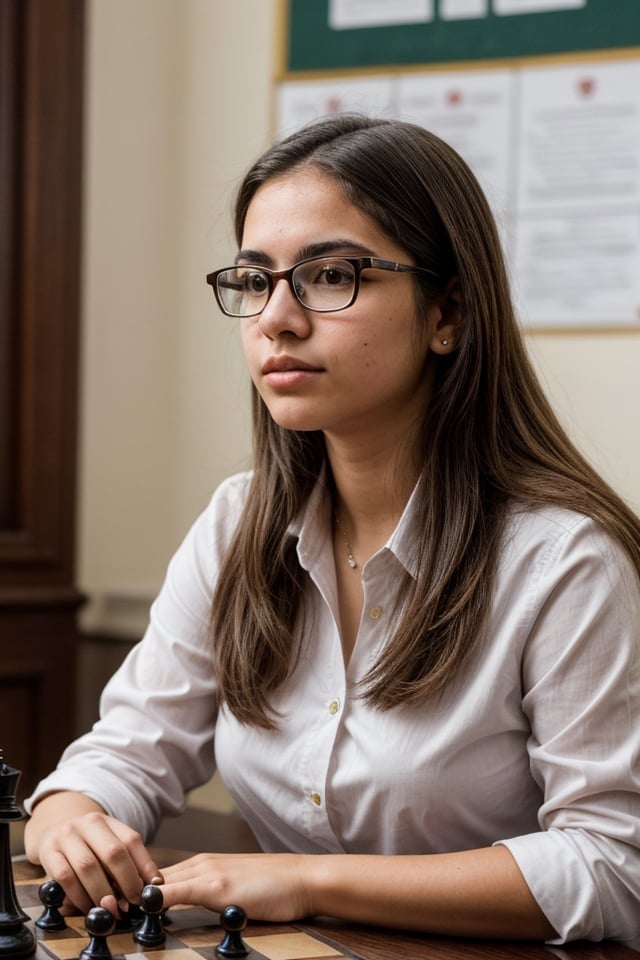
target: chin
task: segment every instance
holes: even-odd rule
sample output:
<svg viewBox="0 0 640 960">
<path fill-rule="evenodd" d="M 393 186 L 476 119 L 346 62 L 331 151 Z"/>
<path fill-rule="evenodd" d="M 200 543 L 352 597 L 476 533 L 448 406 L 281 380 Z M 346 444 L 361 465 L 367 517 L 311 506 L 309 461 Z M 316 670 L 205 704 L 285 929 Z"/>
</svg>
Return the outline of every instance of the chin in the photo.
<svg viewBox="0 0 640 960">
<path fill-rule="evenodd" d="M 270 416 L 275 423 L 283 429 L 300 432 L 321 431 L 324 427 L 324 423 L 320 421 L 317 409 L 309 410 L 302 410 L 299 405 L 267 404 Z"/>
<path fill-rule="evenodd" d="M 322 430 L 322 426 L 314 422 L 311 422 L 310 418 L 292 417 L 274 417 L 272 414 L 272 418 L 277 425 L 283 429 L 298 432 L 314 432 Z"/>
</svg>

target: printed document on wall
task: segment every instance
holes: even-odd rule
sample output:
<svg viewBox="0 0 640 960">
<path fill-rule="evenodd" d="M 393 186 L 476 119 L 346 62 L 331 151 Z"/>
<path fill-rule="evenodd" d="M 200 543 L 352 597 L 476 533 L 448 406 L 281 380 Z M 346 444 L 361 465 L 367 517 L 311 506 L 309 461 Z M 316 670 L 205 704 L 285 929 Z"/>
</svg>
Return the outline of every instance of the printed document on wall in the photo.
<svg viewBox="0 0 640 960">
<path fill-rule="evenodd" d="M 355 111 L 371 116 L 394 116 L 396 111 L 395 100 L 396 83 L 390 77 L 379 77 L 297 82 L 281 84 L 277 93 L 277 133 L 281 137 L 293 132 L 305 124 L 321 117 L 342 112 Z"/>
<path fill-rule="evenodd" d="M 513 74 L 509 70 L 468 71 L 407 75 L 400 77 L 398 95 L 398 112 L 402 119 L 418 123 L 436 134 L 457 150 L 474 171 L 487 195 L 496 216 L 502 223 L 508 200 L 509 180 L 513 148 L 510 141 L 511 97 Z"/>
<path fill-rule="evenodd" d="M 514 266 L 518 281 L 522 321 L 527 325 L 560 325 L 565 327 L 640 326 L 640 99 L 640 62 L 596 63 L 523 70 L 520 75 L 519 142 L 516 196 L 512 213 L 515 248 Z"/>
</svg>

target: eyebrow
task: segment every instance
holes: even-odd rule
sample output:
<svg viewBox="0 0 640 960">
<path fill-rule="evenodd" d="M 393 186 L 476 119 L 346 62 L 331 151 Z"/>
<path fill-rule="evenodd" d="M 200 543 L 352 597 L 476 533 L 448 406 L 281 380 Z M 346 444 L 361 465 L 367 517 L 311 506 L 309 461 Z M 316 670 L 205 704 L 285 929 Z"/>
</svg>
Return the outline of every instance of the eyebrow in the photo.
<svg viewBox="0 0 640 960">
<path fill-rule="evenodd" d="M 374 256 L 373 250 L 353 240 L 344 238 L 336 238 L 306 245 L 298 250 L 295 262 L 309 258 L 340 255 L 347 256 Z M 274 261 L 266 252 L 249 249 L 244 249 L 239 251 L 235 258 L 234 263 L 244 262 L 267 267 L 273 267 Z"/>
</svg>

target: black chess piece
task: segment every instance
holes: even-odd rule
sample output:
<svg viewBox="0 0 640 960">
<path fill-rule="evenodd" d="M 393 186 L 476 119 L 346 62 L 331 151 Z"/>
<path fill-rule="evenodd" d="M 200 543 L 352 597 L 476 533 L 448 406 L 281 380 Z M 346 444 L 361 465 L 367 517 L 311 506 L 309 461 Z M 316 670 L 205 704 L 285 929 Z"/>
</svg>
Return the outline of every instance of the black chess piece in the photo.
<svg viewBox="0 0 640 960">
<path fill-rule="evenodd" d="M 16 790 L 21 772 L 7 765 L 0 749 L 0 957 L 6 956 L 13 958 L 28 956 L 35 952 L 36 942 L 33 933 L 25 924 L 30 919 L 19 906 L 16 894 L 12 868 L 9 829 L 9 822 L 23 819 L 23 814 L 15 803 Z"/>
<path fill-rule="evenodd" d="M 45 909 L 41 915 L 34 923 L 41 929 L 49 931 L 56 930 L 64 930 L 67 926 L 66 921 L 59 911 L 64 901 L 64 891 L 61 885 L 54 880 L 47 880 L 40 885 L 39 890 L 39 898 Z"/>
<path fill-rule="evenodd" d="M 220 944 L 216 946 L 215 950 L 218 955 L 224 958 L 238 958 L 247 956 L 249 951 L 241 935 L 247 924 L 247 916 L 243 909 L 235 905 L 228 905 L 220 915 L 220 921 L 225 933 L 224 937 Z"/>
<path fill-rule="evenodd" d="M 140 906 L 130 902 L 126 911 L 122 911 L 121 917 L 116 920 L 116 932 L 130 932 L 134 930 L 143 922 L 144 914 Z"/>
<path fill-rule="evenodd" d="M 136 942 L 147 947 L 159 946 L 165 942 L 166 936 L 162 920 L 162 915 L 164 904 L 164 900 L 161 888 L 150 883 L 144 887 L 141 894 L 141 908 L 144 915 L 142 922 L 134 931 L 133 937 Z"/>
<path fill-rule="evenodd" d="M 79 960 L 111 960 L 112 955 L 106 938 L 115 930 L 115 918 L 107 909 L 100 907 L 92 907 L 85 918 L 85 926 L 90 938 L 89 943 L 79 956 Z"/>
</svg>

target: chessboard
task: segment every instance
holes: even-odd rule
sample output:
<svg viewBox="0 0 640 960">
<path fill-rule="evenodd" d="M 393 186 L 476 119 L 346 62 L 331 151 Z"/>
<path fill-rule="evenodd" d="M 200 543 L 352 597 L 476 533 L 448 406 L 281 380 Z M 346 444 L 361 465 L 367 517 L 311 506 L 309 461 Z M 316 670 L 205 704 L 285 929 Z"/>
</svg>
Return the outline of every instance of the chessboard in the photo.
<svg viewBox="0 0 640 960">
<path fill-rule="evenodd" d="M 144 947 L 136 943 L 131 932 L 114 932 L 105 939 L 113 960 L 143 960 L 146 956 L 150 960 L 220 960 L 215 949 L 223 940 L 224 934 L 218 914 L 201 907 L 179 907 L 168 910 L 164 918 L 165 942 L 159 947 Z M 358 956 L 331 939 L 290 924 L 283 925 L 249 923 L 242 932 L 242 939 L 248 951 L 246 960 L 321 960 Z M 44 911 L 39 896 L 39 890 L 42 880 L 16 881 L 16 890 L 21 906 L 30 919 L 29 925 L 37 939 L 36 960 L 76 960 L 89 942 L 89 935 L 85 928 L 85 919 L 83 915 L 66 917 L 66 929 L 58 931 L 42 931 L 34 924 Z"/>
</svg>

